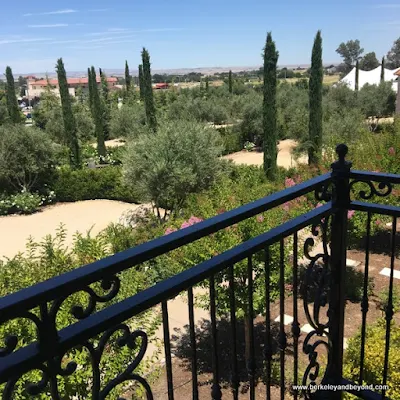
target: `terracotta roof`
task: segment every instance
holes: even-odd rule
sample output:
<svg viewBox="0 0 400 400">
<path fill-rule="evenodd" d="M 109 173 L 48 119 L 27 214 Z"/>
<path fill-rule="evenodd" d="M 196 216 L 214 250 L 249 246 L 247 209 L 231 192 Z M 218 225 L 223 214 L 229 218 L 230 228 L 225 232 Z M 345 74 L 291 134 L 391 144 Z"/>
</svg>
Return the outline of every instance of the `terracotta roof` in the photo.
<svg viewBox="0 0 400 400">
<path fill-rule="evenodd" d="M 68 78 L 67 81 L 69 85 L 76 84 L 88 84 L 88 79 L 87 77 L 85 78 Z M 29 82 L 37 86 L 47 86 L 47 81 L 48 80 L 44 79 L 43 80 L 39 80 L 34 82 Z M 59 84 L 57 79 L 51 79 L 49 80 L 50 84 L 55 86 Z M 110 83 L 113 82 L 117 82 L 117 78 L 113 77 L 108 77 L 106 81 Z M 97 83 L 101 82 L 100 76 L 97 76 L 96 79 Z"/>
<path fill-rule="evenodd" d="M 400 76 L 400 68 L 393 74 Z"/>
</svg>

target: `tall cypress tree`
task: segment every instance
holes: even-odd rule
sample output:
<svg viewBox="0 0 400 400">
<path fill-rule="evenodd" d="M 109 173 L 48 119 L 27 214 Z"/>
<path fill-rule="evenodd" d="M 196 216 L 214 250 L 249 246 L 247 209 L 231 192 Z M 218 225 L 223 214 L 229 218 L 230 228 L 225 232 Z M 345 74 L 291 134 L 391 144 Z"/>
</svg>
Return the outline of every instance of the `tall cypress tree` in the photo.
<svg viewBox="0 0 400 400">
<path fill-rule="evenodd" d="M 150 57 L 148 51 L 143 47 L 142 56 L 143 73 L 144 93 L 145 107 L 146 117 L 147 123 L 151 129 L 155 132 L 157 129 L 156 111 L 155 109 L 153 92 L 152 85 L 151 70 Z"/>
<path fill-rule="evenodd" d="M 130 91 L 131 85 L 131 78 L 129 70 L 128 62 L 126 60 L 125 67 L 125 74 L 126 90 L 129 91 Z"/>
<path fill-rule="evenodd" d="M 228 83 L 229 93 L 231 93 L 232 95 L 233 89 L 233 83 L 232 72 L 230 69 L 228 77 Z"/>
<path fill-rule="evenodd" d="M 356 64 L 355 69 L 356 67 L 355 74 L 355 91 L 358 92 L 359 88 L 359 62 L 357 59 Z"/>
<path fill-rule="evenodd" d="M 75 118 L 72 109 L 71 98 L 69 93 L 66 73 L 62 58 L 58 59 L 56 68 L 60 93 L 63 117 L 64 127 L 68 145 L 69 147 L 69 154 L 70 164 L 73 169 L 77 169 L 81 167 L 81 162 L 80 151 Z"/>
<path fill-rule="evenodd" d="M 17 96 L 16 96 L 14 79 L 11 68 L 8 65 L 6 68 L 6 79 L 7 83 L 6 88 L 6 101 L 8 114 L 10 118 L 12 123 L 20 123 L 22 120 L 18 105 Z"/>
<path fill-rule="evenodd" d="M 263 143 L 264 157 L 264 170 L 267 176 L 271 179 L 275 178 L 277 170 L 277 119 L 276 100 L 277 78 L 277 73 L 276 73 L 279 54 L 276 50 L 275 42 L 272 39 L 272 35 L 269 31 L 267 35 L 266 44 L 264 50 L 264 81 L 263 92 L 264 96 L 263 101 L 263 125 L 264 139 Z"/>
<path fill-rule="evenodd" d="M 93 86 L 92 77 L 91 70 L 92 69 L 88 68 L 88 80 L 89 98 L 89 106 L 92 113 L 93 111 L 93 91 L 92 84 Z"/>
<path fill-rule="evenodd" d="M 381 72 L 380 78 L 380 82 L 383 83 L 385 80 L 385 58 L 383 57 L 382 56 Z"/>
<path fill-rule="evenodd" d="M 105 73 L 99 68 L 100 75 L 101 81 L 102 95 L 101 97 L 103 109 L 104 123 L 104 139 L 108 141 L 110 134 L 110 126 L 111 114 L 109 94 L 109 90 L 108 86 L 107 77 Z"/>
<path fill-rule="evenodd" d="M 322 42 L 321 31 L 318 31 L 314 41 L 312 53 L 311 67 L 309 85 L 309 135 L 310 145 L 308 149 L 308 161 L 310 165 L 317 165 L 321 159 L 322 153 L 322 99 L 323 77 L 322 50 Z"/>
<path fill-rule="evenodd" d="M 145 92 L 144 88 L 143 73 L 143 67 L 141 63 L 138 68 L 138 72 L 140 95 L 140 100 L 143 101 L 145 97 L 144 92 Z"/>
<path fill-rule="evenodd" d="M 206 95 L 208 95 L 209 91 L 209 78 L 210 77 L 206 76 L 205 81 L 205 87 Z"/>
<path fill-rule="evenodd" d="M 92 65 L 91 70 L 92 92 L 93 105 L 92 114 L 95 123 L 95 127 L 97 142 L 97 147 L 98 155 L 103 157 L 106 155 L 106 151 L 104 135 L 104 112 L 100 97 L 99 90 L 97 85 L 96 74 L 95 68 Z"/>
</svg>

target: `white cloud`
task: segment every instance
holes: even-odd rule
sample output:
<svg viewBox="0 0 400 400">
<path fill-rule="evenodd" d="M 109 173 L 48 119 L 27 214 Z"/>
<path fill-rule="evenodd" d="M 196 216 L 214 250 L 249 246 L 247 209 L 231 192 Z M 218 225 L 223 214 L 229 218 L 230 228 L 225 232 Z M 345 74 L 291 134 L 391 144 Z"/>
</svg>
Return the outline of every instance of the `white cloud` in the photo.
<svg viewBox="0 0 400 400">
<path fill-rule="evenodd" d="M 25 43 L 35 42 L 48 41 L 53 39 L 45 38 L 23 38 L 15 39 L 9 38 L 7 39 L 0 39 L 0 45 L 5 44 Z"/>
<path fill-rule="evenodd" d="M 72 46 L 68 47 L 69 49 L 80 50 L 89 50 L 103 48 L 105 47 L 101 45 L 96 45 L 98 46 Z"/>
<path fill-rule="evenodd" d="M 63 27 L 67 27 L 70 25 L 66 24 L 47 24 L 43 25 L 28 25 L 29 28 L 52 28 Z"/>
<path fill-rule="evenodd" d="M 33 13 L 29 13 L 22 15 L 25 17 L 37 15 L 52 15 L 63 14 L 76 13 L 79 11 L 72 9 L 61 9 L 63 10 L 49 11 L 51 12 Z"/>
</svg>

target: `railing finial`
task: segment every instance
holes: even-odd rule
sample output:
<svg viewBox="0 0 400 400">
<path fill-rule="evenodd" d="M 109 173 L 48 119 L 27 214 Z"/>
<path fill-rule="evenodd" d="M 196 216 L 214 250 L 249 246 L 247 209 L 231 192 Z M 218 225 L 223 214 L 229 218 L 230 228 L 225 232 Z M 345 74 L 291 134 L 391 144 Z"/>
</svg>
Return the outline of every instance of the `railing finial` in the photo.
<svg viewBox="0 0 400 400">
<path fill-rule="evenodd" d="M 336 152 L 338 156 L 340 164 L 345 162 L 345 158 L 348 153 L 348 147 L 347 145 L 342 143 L 343 144 L 338 144 L 336 147 Z"/>
</svg>

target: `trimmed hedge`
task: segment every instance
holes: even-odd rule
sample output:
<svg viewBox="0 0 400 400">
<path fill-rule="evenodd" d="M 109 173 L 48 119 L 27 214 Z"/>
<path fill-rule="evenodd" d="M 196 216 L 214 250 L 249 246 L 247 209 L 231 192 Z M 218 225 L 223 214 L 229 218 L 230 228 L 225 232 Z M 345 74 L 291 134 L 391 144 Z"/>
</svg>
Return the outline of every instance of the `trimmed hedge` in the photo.
<svg viewBox="0 0 400 400">
<path fill-rule="evenodd" d="M 133 203 L 140 203 L 138 195 L 124 184 L 122 176 L 122 168 L 119 166 L 108 166 L 102 168 L 92 169 L 88 168 L 84 168 L 80 170 L 62 169 L 58 170 L 58 175 L 53 185 L 53 189 L 55 192 L 57 201 L 68 202 L 84 200 L 101 199 L 118 200 Z"/>
</svg>

